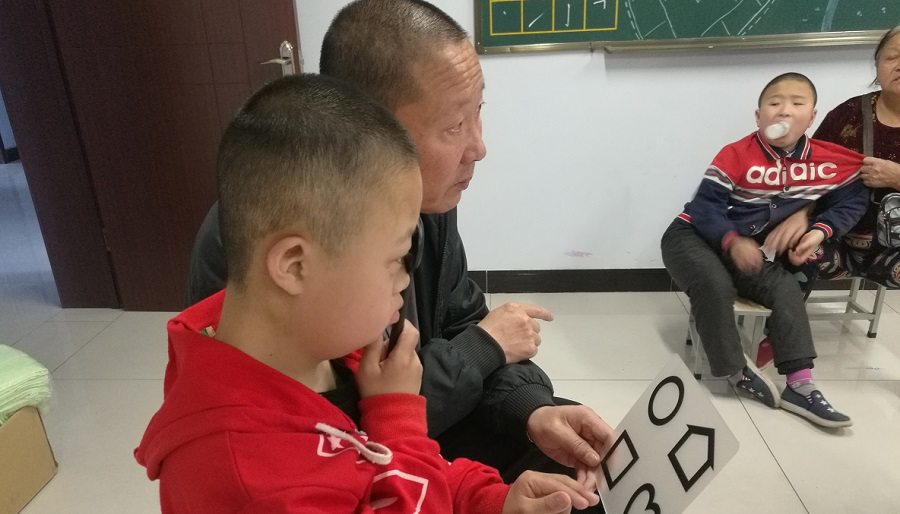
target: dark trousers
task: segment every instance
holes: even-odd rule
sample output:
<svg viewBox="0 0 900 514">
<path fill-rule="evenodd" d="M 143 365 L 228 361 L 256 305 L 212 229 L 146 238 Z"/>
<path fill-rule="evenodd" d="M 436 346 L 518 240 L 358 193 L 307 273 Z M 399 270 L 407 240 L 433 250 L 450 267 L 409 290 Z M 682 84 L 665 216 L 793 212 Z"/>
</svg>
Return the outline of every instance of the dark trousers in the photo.
<svg viewBox="0 0 900 514">
<path fill-rule="evenodd" d="M 814 259 L 796 268 L 805 275 L 804 289 L 810 291 L 816 279 L 830 280 L 851 277 L 861 277 L 891 289 L 900 289 L 900 248 L 886 248 L 880 245 L 872 232 L 856 229 L 840 238 L 825 242 Z"/>
<path fill-rule="evenodd" d="M 441 447 L 441 453 L 444 458 L 451 461 L 456 458 L 465 458 L 479 462 L 498 469 L 505 483 L 511 484 L 526 470 L 560 474 L 575 477 L 575 470 L 562 465 L 542 453 L 535 445 L 523 443 L 507 435 L 501 435 L 487 432 L 475 415 L 471 414 L 436 438 Z M 554 397 L 553 401 L 558 405 L 579 405 L 568 399 Z M 601 504 L 581 512 L 604 513 Z"/>
<path fill-rule="evenodd" d="M 662 256 L 667 270 L 675 282 L 690 298 L 691 310 L 713 374 L 717 377 L 732 375 L 744 367 L 745 361 L 738 331 L 734 321 L 733 303 L 738 296 L 751 300 L 772 310 L 768 325 L 775 363 L 781 375 L 811 367 L 816 355 L 802 292 L 795 277 L 783 268 L 781 264 L 765 261 L 761 270 L 750 275 L 739 272 L 729 258 L 713 250 L 697 233 L 692 225 L 677 218 L 664 233 L 661 244 Z"/>
</svg>

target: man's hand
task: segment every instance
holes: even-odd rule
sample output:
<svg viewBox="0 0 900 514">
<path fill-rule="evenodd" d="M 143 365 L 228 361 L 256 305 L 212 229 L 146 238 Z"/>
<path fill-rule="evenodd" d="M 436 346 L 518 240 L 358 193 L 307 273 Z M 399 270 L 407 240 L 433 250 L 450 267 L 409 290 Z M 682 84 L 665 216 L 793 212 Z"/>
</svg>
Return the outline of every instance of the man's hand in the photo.
<svg viewBox="0 0 900 514">
<path fill-rule="evenodd" d="M 860 169 L 861 178 L 866 186 L 873 188 L 891 188 L 900 190 L 900 164 L 896 163 L 892 161 L 873 157 L 866 157 L 863 161 L 863 165 Z"/>
<path fill-rule="evenodd" d="M 599 496 L 589 489 L 570 478 L 563 475 L 542 473 L 531 471 L 525 471 L 515 481 L 508 492 L 502 510 L 502 514 L 547 514 L 570 513 L 573 506 L 580 510 L 599 503 Z"/>
<path fill-rule="evenodd" d="M 732 260 L 739 271 L 746 274 L 751 274 L 757 272 L 761 269 L 763 262 L 763 254 L 756 242 L 751 238 L 740 236 L 734 240 L 728 251 Z"/>
<path fill-rule="evenodd" d="M 824 233 L 820 230 L 811 230 L 804 235 L 797 246 L 789 251 L 788 258 L 793 265 L 798 266 L 804 263 L 814 257 L 820 245 L 824 239 Z"/>
<path fill-rule="evenodd" d="M 764 242 L 763 246 L 779 255 L 790 249 L 795 247 L 800 240 L 809 229 L 809 213 L 810 209 L 804 208 L 791 215 L 780 223 L 769 233 Z"/>
<path fill-rule="evenodd" d="M 418 394 L 421 388 L 422 370 L 421 362 L 415 350 L 419 339 L 419 331 L 406 319 L 403 330 L 393 350 L 385 356 L 387 344 L 384 340 L 373 343 L 364 348 L 356 377 L 361 398 L 382 394 L 399 393 Z"/>
<path fill-rule="evenodd" d="M 552 313 L 546 309 L 535 305 L 521 303 L 509 302 L 491 311 L 478 325 L 496 340 L 503 350 L 506 358 L 506 364 L 517 363 L 535 356 L 541 342 L 540 333 L 541 327 L 535 320 L 553 321 Z"/>
<path fill-rule="evenodd" d="M 578 405 L 543 406 L 532 412 L 527 421 L 526 428 L 528 435 L 537 447 L 545 454 L 561 464 L 576 469 L 578 481 L 592 491 L 596 489 L 596 478 L 593 472 L 600 463 L 600 453 L 606 444 L 612 443 L 613 429 L 606 423 L 589 407 Z"/>
</svg>

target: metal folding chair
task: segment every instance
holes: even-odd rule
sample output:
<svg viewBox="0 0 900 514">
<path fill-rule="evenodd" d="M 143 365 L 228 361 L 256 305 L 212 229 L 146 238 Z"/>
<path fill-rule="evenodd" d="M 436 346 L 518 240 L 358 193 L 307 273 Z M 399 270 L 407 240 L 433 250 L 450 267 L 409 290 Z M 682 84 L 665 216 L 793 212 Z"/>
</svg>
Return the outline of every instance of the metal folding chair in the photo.
<svg viewBox="0 0 900 514">
<path fill-rule="evenodd" d="M 869 320 L 869 326 L 867 334 L 869 338 L 876 338 L 880 316 L 883 308 L 886 288 L 878 284 L 875 300 L 872 308 L 868 309 L 859 303 L 858 294 L 861 289 L 863 279 L 855 276 L 851 282 L 851 287 L 847 294 L 827 296 L 810 296 L 807 300 L 807 304 L 816 303 L 846 303 L 846 310 L 842 313 L 838 312 L 832 313 L 823 312 L 809 313 L 809 320 L 816 320 L 843 321 L 850 320 Z"/>
<path fill-rule="evenodd" d="M 766 319 L 771 315 L 771 310 L 747 299 L 737 298 L 734 303 L 734 312 L 742 345 L 752 361 L 756 361 L 759 343 L 763 339 Z M 689 321 L 689 329 L 686 343 L 693 346 L 693 371 L 695 378 L 700 379 L 702 375 L 703 360 L 705 356 L 700 338 L 697 332 L 694 317 L 690 314 Z"/>
</svg>

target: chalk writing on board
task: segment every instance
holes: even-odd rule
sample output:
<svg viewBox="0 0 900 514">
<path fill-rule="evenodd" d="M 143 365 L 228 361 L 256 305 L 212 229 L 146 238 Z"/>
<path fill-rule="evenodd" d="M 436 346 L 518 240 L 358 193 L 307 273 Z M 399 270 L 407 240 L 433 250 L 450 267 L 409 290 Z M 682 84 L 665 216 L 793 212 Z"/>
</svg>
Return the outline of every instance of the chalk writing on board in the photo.
<svg viewBox="0 0 900 514">
<path fill-rule="evenodd" d="M 789 27 L 791 33 L 824 32 L 860 29 L 852 26 L 837 25 L 835 16 L 845 20 L 850 16 L 871 18 L 880 15 L 890 17 L 898 8 L 889 0 L 861 1 L 847 0 L 805 0 L 801 2 L 784 2 L 780 0 L 699 0 L 675 3 L 671 0 L 490 0 L 488 26 L 490 37 L 551 34 L 597 33 L 598 39 L 604 39 L 602 32 L 616 32 L 619 40 L 671 39 L 746 36 L 784 32 L 780 27 Z M 792 20 L 790 24 L 785 23 L 785 16 Z"/>
</svg>

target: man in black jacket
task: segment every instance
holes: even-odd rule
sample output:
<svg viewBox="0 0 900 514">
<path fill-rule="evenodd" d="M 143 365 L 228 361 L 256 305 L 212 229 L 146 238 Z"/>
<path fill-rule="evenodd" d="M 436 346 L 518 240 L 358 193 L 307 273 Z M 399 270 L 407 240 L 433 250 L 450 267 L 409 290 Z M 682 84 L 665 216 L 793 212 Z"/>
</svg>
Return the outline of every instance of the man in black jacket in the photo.
<svg viewBox="0 0 900 514">
<path fill-rule="evenodd" d="M 427 399 L 429 434 L 440 442 L 443 455 L 449 459 L 464 457 L 495 466 L 510 483 L 525 469 L 559 472 L 575 467 L 581 480 L 591 484 L 594 475 L 587 472 L 599 465 L 598 451 L 613 432 L 591 409 L 553 396 L 551 380 L 529 359 L 536 354 L 541 341 L 538 320 L 552 321 L 552 313 L 536 305 L 509 303 L 489 312 L 482 291 L 468 278 L 465 252 L 457 228 L 456 206 L 474 174 L 474 164 L 485 156 L 480 115 L 484 83 L 477 55 L 464 30 L 454 20 L 435 7 L 419 0 L 359 0 L 342 9 L 330 26 L 323 43 L 320 64 L 321 73 L 341 78 L 363 89 L 389 108 L 411 134 L 420 156 L 423 183 L 421 263 L 411 278 L 414 300 L 404 305 L 404 314 L 421 332 L 420 354 L 424 370 L 422 393 Z M 225 263 L 218 230 L 218 210 L 215 204 L 200 228 L 192 254 L 187 300 L 193 304 L 225 287 Z"/>
</svg>

